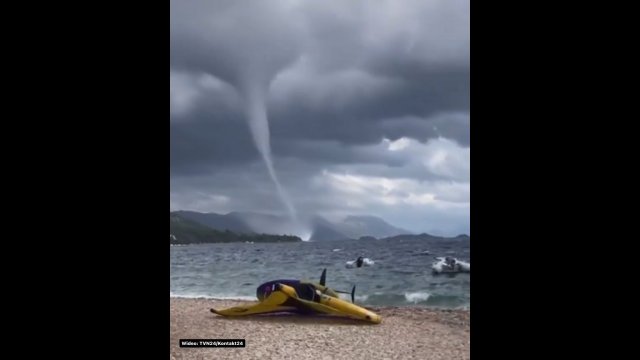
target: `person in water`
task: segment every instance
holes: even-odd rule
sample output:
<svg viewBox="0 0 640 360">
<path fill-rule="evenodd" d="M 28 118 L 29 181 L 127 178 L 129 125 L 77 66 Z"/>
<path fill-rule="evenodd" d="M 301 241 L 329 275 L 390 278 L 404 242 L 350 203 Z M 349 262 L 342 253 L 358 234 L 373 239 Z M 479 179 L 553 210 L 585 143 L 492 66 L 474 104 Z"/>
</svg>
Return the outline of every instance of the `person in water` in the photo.
<svg viewBox="0 0 640 360">
<path fill-rule="evenodd" d="M 356 262 L 356 266 L 359 268 L 363 266 L 364 260 L 362 256 L 361 256 L 357 258 Z"/>
</svg>

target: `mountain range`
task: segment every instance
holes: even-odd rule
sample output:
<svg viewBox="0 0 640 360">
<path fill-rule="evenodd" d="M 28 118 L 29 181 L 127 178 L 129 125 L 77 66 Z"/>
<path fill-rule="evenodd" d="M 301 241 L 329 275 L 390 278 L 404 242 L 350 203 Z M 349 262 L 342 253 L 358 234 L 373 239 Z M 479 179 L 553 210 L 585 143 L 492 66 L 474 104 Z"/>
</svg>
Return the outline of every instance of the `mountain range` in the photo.
<svg viewBox="0 0 640 360">
<path fill-rule="evenodd" d="M 170 213 L 170 244 L 177 244 L 229 242 L 299 242 L 303 240 L 300 236 L 290 235 L 293 223 L 287 217 L 251 212 L 232 212 L 227 214 L 205 213 L 190 211 L 175 211 Z M 352 240 L 352 239 L 375 240 L 379 239 L 396 241 L 405 240 L 439 240 L 466 241 L 471 240 L 469 236 L 464 234 L 453 237 L 446 237 L 436 236 L 424 233 L 418 234 L 413 234 L 409 231 L 396 227 L 377 217 L 371 216 L 348 216 L 339 221 L 332 222 L 320 216 L 315 216 L 305 221 L 310 228 L 302 230 L 309 232 L 304 240 L 319 241 Z"/>
<path fill-rule="evenodd" d="M 237 233 L 226 229 L 221 230 L 209 227 L 198 222 L 187 219 L 177 214 L 170 213 L 170 244 L 177 244 L 209 243 L 230 242 L 299 242 L 303 240 L 297 236 L 287 235 L 281 235 Z"/>
<path fill-rule="evenodd" d="M 232 212 L 227 214 L 203 213 L 192 211 L 175 211 L 170 214 L 218 231 L 228 231 L 240 234 L 286 234 L 288 229 L 291 229 L 291 222 L 287 217 L 251 212 Z M 365 237 L 383 238 L 401 235 L 412 234 L 407 230 L 396 227 L 377 217 L 371 216 L 348 216 L 340 221 L 332 222 L 320 216 L 314 216 L 308 220 L 311 233 L 308 240 L 315 241 L 328 241 L 354 239 Z"/>
</svg>

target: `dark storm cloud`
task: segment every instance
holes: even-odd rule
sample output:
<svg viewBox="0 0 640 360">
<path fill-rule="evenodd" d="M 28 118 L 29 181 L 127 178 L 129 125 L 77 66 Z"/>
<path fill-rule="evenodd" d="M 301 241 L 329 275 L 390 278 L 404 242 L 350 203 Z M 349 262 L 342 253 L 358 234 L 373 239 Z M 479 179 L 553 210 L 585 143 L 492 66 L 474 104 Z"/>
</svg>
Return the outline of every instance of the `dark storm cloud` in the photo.
<svg viewBox="0 0 640 360">
<path fill-rule="evenodd" d="M 395 139 L 406 135 L 422 141 L 440 135 L 429 121 L 435 114 L 445 112 L 464 112 L 469 110 L 468 25 L 468 3 L 464 1 L 428 1 L 380 2 L 377 6 L 365 1 L 344 2 L 340 1 L 314 2 L 289 1 L 273 2 L 251 1 L 175 1 L 171 1 L 171 63 L 173 68 L 199 73 L 208 73 L 233 85 L 243 68 L 263 67 L 268 81 L 283 72 L 285 80 L 272 83 L 272 98 L 283 92 L 286 98 L 269 106 L 270 124 L 274 143 L 281 139 L 303 139 L 336 140 L 346 144 L 362 144 L 379 142 L 383 137 Z M 199 89 L 208 100 L 199 104 L 219 112 L 218 96 Z M 468 126 L 462 131 L 453 131 L 446 135 L 468 146 Z M 323 101 L 317 99 L 323 82 L 327 82 Z M 287 85 L 286 72 L 299 77 Z M 201 117 L 202 113 L 191 113 L 185 117 Z M 422 120 L 406 122 L 407 117 Z M 295 66 L 304 60 L 306 67 Z M 207 127 L 206 122 L 200 121 L 199 126 Z M 340 72 L 347 74 L 340 79 Z"/>
<path fill-rule="evenodd" d="M 455 145 L 436 139 L 449 138 L 463 148 L 469 145 L 469 2 L 453 0 L 435 1 L 412 0 L 396 1 L 317 1 L 171 0 L 171 165 L 173 206 L 198 207 L 212 211 L 251 209 L 277 211 L 280 206 L 273 198 L 273 189 L 247 126 L 241 94 L 249 76 L 266 90 L 271 144 L 275 167 L 284 186 L 293 196 L 301 211 L 313 210 L 349 212 L 350 207 L 336 208 L 335 201 L 341 198 L 339 191 L 330 195 L 332 174 L 340 171 L 357 173 L 366 178 L 357 180 L 377 182 L 376 178 L 406 178 L 418 181 L 449 181 L 468 182 L 468 154 Z M 417 140 L 404 151 L 389 151 L 387 139 L 392 141 L 405 138 Z M 415 191 L 441 191 L 433 187 L 416 187 Z M 421 204 L 425 198 L 410 197 Z M 389 214 L 380 208 L 378 214 Z"/>
<path fill-rule="evenodd" d="M 278 71 L 295 59 L 299 51 L 299 37 L 295 22 L 290 17 L 292 13 L 278 3 L 261 1 L 225 0 L 172 0 L 170 4 L 170 28 L 171 64 L 174 68 L 208 73 L 230 83 L 238 84 L 248 67 L 253 77 L 265 74 L 267 82 Z"/>
</svg>

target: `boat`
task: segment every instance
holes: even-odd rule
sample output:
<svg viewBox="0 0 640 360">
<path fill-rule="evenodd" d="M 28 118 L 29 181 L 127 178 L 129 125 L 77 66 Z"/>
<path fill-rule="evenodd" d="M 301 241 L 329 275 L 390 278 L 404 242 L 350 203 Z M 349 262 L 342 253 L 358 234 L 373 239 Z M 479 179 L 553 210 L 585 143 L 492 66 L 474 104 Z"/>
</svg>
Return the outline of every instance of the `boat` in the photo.
<svg viewBox="0 0 640 360">
<path fill-rule="evenodd" d="M 209 309 L 212 313 L 226 317 L 243 316 L 274 313 L 323 314 L 349 318 L 376 324 L 381 323 L 381 317 L 370 310 L 355 304 L 355 284 L 351 292 L 351 303 L 340 298 L 338 294 L 347 292 L 332 289 L 326 286 L 326 270 L 324 268 L 319 283 L 302 280 L 274 280 L 263 283 L 256 289 L 256 296 L 259 302 L 223 309 Z"/>
<path fill-rule="evenodd" d="M 360 256 L 355 260 L 351 260 L 346 262 L 345 265 L 346 268 L 352 268 L 357 267 L 359 268 L 365 266 L 371 266 L 375 264 L 375 262 L 371 259 Z"/>
<path fill-rule="evenodd" d="M 446 256 L 448 257 L 440 257 L 436 258 L 437 261 L 432 264 L 432 272 L 435 274 L 447 274 L 466 273 L 470 273 L 470 263 L 463 261 L 457 259 L 452 257 Z"/>
</svg>

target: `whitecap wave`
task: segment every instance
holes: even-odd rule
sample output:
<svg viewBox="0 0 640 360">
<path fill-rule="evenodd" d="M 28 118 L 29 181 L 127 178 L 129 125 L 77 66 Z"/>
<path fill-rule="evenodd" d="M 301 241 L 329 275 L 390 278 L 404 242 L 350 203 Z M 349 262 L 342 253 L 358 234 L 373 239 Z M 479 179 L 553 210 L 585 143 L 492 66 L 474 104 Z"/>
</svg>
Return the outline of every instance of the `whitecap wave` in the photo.
<svg viewBox="0 0 640 360">
<path fill-rule="evenodd" d="M 409 302 L 416 304 L 419 302 L 427 301 L 430 297 L 431 295 L 427 292 L 419 291 L 417 292 L 408 292 L 404 294 L 405 299 Z"/>
</svg>

